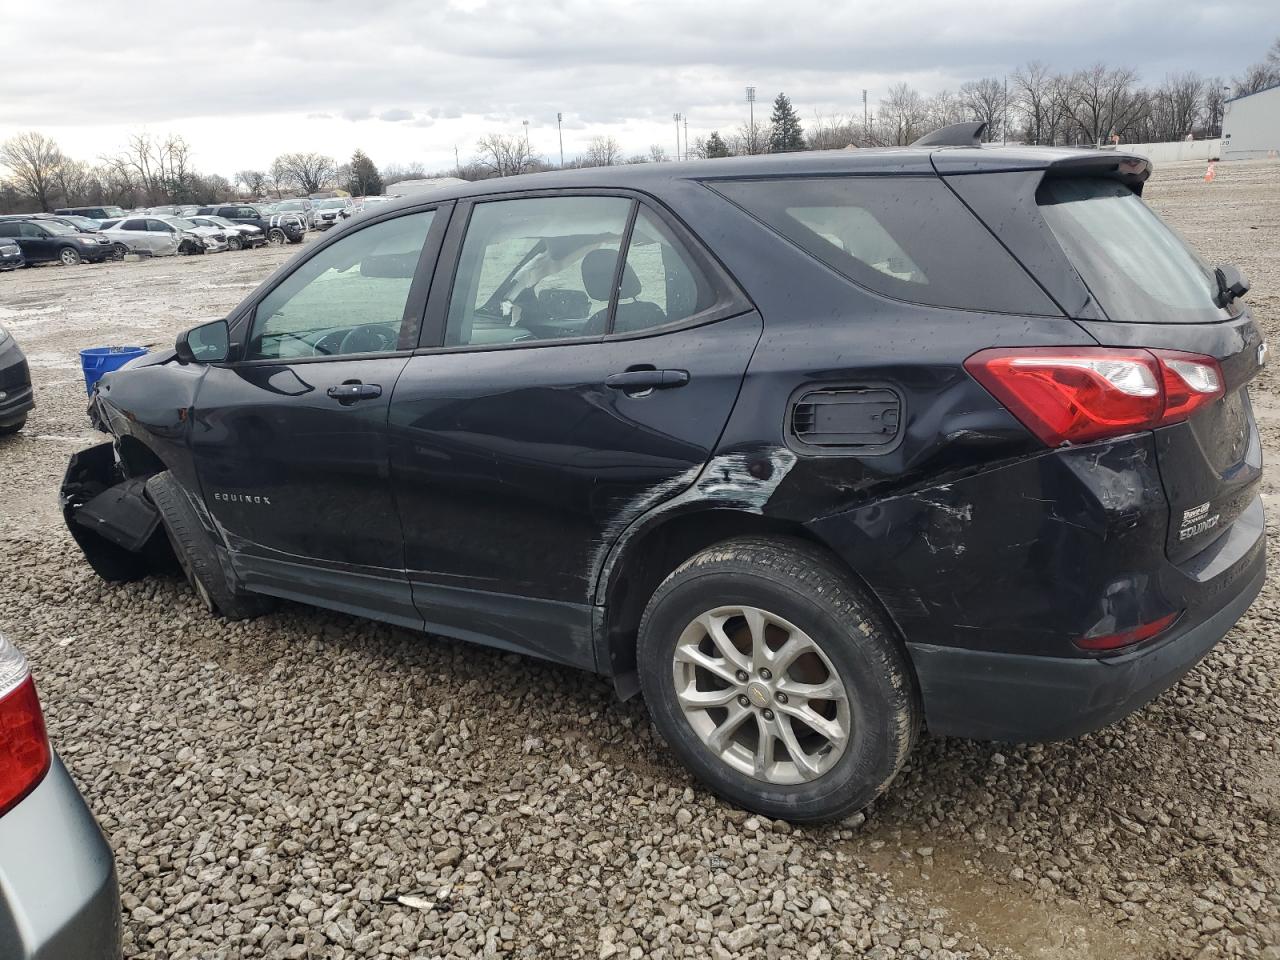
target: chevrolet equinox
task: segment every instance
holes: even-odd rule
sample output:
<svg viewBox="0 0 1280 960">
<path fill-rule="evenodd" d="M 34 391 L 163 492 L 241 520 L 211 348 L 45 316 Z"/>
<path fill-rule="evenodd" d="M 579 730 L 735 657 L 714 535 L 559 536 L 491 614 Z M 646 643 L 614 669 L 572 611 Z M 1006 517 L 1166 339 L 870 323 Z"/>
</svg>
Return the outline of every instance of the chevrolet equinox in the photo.
<svg viewBox="0 0 1280 960">
<path fill-rule="evenodd" d="M 1073 737 L 1123 717 L 1174 683 L 1222 638 L 1258 594 L 1265 574 L 1260 442 L 1246 387 L 1266 357 L 1238 269 L 1206 266 L 1141 200 L 1149 162 L 1120 151 L 978 147 L 978 124 L 947 128 L 910 147 L 575 170 L 445 186 L 350 221 L 299 253 L 233 311 L 101 380 L 89 414 L 113 440 L 73 456 L 63 488 L 64 516 L 92 566 L 108 580 L 140 577 L 172 550 L 207 608 L 227 618 L 254 616 L 280 597 L 532 655 L 610 676 L 623 698 L 642 691 L 657 729 L 692 773 L 738 805 L 796 822 L 838 817 L 867 805 L 894 779 L 922 728 L 941 735 L 1020 741 Z"/>
</svg>

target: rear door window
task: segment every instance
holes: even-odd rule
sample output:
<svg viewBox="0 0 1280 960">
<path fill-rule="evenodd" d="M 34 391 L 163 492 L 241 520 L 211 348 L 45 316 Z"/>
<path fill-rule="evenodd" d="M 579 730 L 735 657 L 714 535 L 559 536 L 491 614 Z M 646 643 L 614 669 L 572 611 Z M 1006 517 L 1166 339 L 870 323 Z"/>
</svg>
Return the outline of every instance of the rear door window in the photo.
<svg viewBox="0 0 1280 960">
<path fill-rule="evenodd" d="M 1049 178 L 1041 186 L 1036 197 L 1042 215 L 1080 275 L 1112 321 L 1164 323 L 1169 322 L 1201 323 L 1221 321 L 1228 315 L 1216 305 L 1217 282 L 1214 272 L 1125 184 L 1102 178 Z"/>
<path fill-rule="evenodd" d="M 1061 313 L 1039 287 L 938 177 L 830 177 L 818 179 L 789 178 L 754 181 L 725 181 L 712 184 L 713 188 L 823 263 L 860 285 L 896 300 L 962 309 L 1052 316 Z"/>
</svg>

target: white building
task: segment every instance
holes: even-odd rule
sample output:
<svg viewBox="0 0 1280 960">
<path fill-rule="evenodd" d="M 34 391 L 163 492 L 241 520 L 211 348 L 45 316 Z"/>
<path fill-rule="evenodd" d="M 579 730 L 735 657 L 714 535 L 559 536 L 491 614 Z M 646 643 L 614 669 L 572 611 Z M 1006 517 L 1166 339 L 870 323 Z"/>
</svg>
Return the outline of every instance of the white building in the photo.
<svg viewBox="0 0 1280 960">
<path fill-rule="evenodd" d="M 1222 160 L 1241 159 L 1253 159 L 1280 156 L 1280 84 L 1255 93 L 1229 99 L 1225 102 L 1221 154 Z"/>
</svg>

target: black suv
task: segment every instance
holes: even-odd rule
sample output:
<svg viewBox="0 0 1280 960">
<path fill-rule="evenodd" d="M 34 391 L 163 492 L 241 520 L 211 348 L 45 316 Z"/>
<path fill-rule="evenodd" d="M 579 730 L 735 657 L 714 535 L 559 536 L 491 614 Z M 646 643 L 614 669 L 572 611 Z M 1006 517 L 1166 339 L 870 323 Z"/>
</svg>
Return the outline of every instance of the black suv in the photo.
<svg viewBox="0 0 1280 960">
<path fill-rule="evenodd" d="M 26 357 L 4 326 L 0 325 L 0 437 L 16 433 L 25 425 L 29 412 L 34 406 L 34 396 Z"/>
<path fill-rule="evenodd" d="M 35 216 L 29 219 L 8 218 L 0 219 L 0 236 L 12 239 L 20 248 L 27 264 L 43 262 L 59 262 L 65 265 L 74 265 L 86 261 L 95 263 L 115 258 L 115 251 L 109 239 L 97 233 L 85 232 L 74 226 L 54 218 Z"/>
<path fill-rule="evenodd" d="M 724 797 L 772 816 L 810 821 L 866 806 L 894 778 L 923 725 L 936 734 L 1023 741 L 1075 736 L 1123 717 L 1178 680 L 1229 630 L 1259 592 L 1265 574 L 1260 441 L 1246 389 L 1266 354 L 1234 268 L 1209 269 L 1140 200 L 1149 163 L 1125 153 L 972 145 L 972 125 L 915 148 L 798 154 L 560 172 L 449 186 L 351 221 L 308 248 L 226 318 L 185 332 L 174 349 L 103 377 L 90 415 L 115 441 L 74 456 L 62 492 L 68 524 L 94 567 L 108 579 L 141 576 L 165 530 L 204 603 L 225 617 L 253 616 L 278 596 L 550 659 L 611 676 L 623 697 L 643 691 L 654 721 L 680 759 Z"/>
<path fill-rule="evenodd" d="M 302 243 L 308 228 L 300 217 L 288 214 L 280 215 L 266 215 L 256 206 L 249 204 L 229 204 L 217 206 L 206 206 L 198 208 L 197 215 L 213 215 L 238 223 L 255 226 L 262 230 L 268 243 L 276 245 Z"/>
</svg>

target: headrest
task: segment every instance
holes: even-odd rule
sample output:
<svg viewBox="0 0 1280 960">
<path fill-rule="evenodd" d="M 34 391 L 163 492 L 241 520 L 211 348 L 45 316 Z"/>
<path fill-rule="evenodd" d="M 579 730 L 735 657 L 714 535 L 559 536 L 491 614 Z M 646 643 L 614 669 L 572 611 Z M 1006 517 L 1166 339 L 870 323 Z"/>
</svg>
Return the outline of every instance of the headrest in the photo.
<svg viewBox="0 0 1280 960">
<path fill-rule="evenodd" d="M 596 301 L 608 301 L 611 297 L 613 277 L 618 255 L 617 250 L 597 249 L 587 254 L 583 259 L 581 268 L 584 287 L 589 296 Z M 641 291 L 641 285 L 633 269 L 628 265 L 624 267 L 619 298 L 628 299 L 638 297 Z"/>
</svg>

